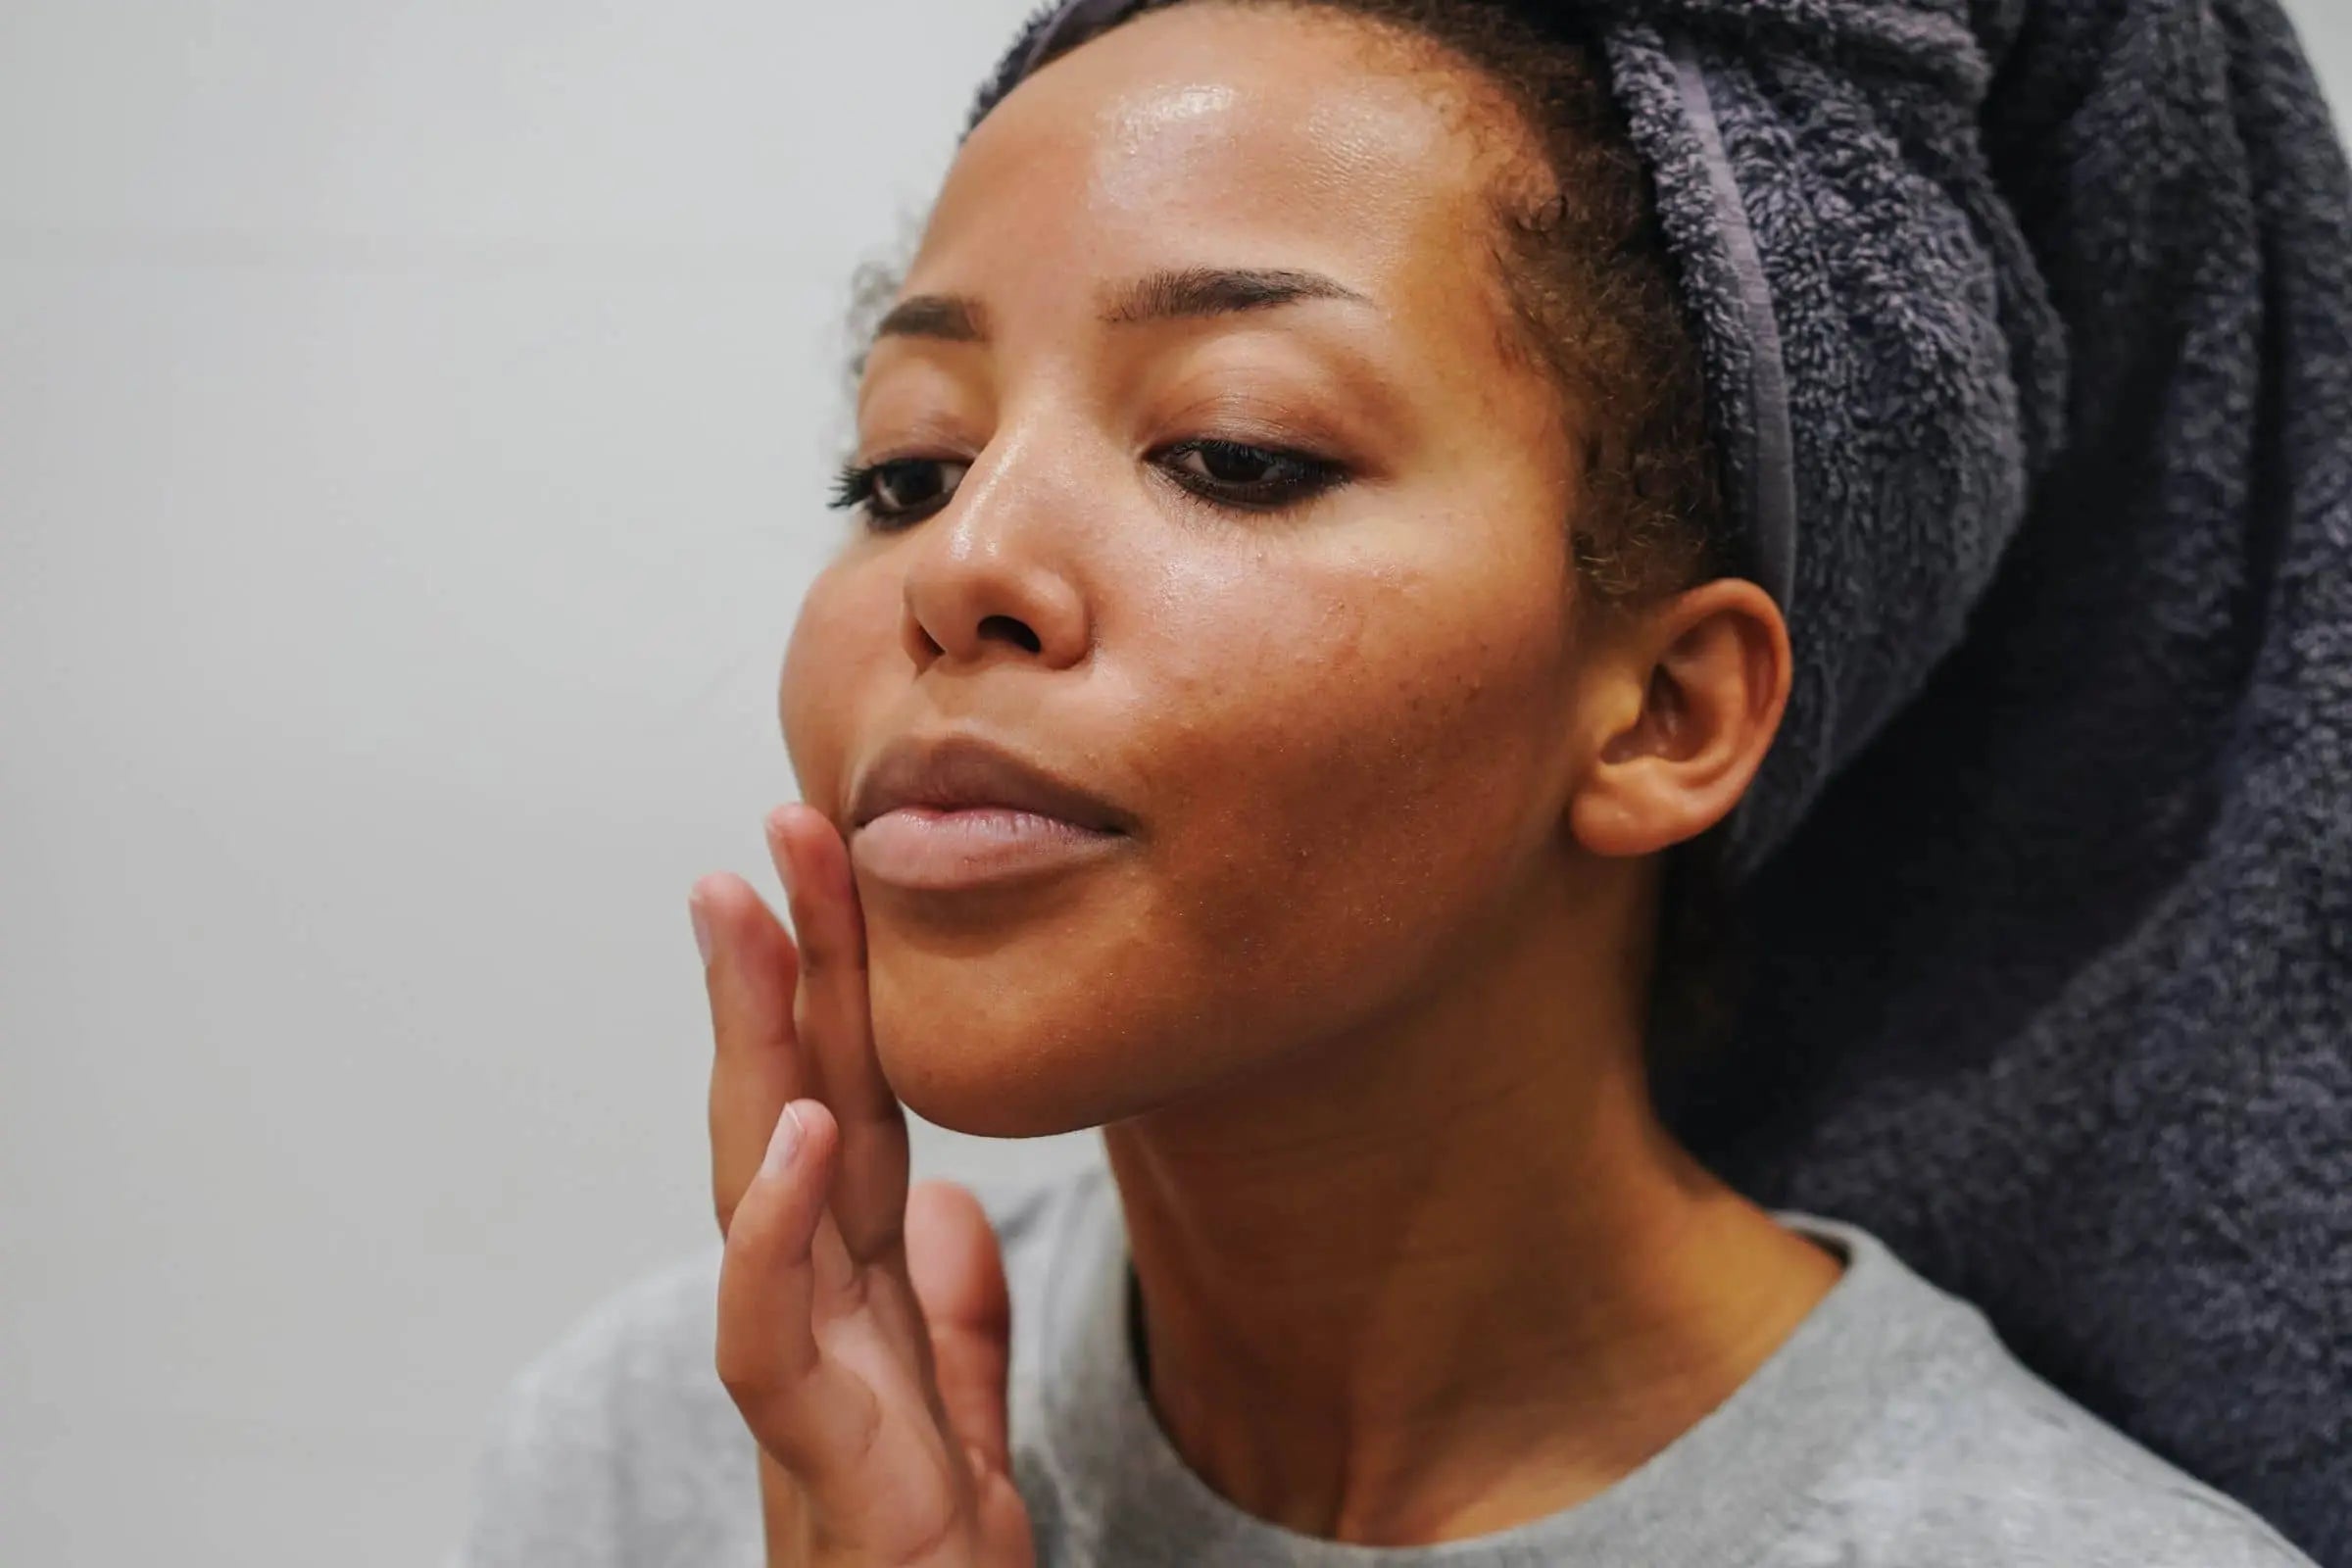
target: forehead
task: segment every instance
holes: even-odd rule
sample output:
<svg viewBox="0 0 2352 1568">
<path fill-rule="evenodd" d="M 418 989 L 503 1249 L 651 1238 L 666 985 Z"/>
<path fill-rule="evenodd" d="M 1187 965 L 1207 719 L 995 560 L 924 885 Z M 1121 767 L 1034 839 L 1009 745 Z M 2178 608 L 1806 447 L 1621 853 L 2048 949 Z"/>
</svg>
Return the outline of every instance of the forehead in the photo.
<svg viewBox="0 0 2352 1568">
<path fill-rule="evenodd" d="M 1025 80 L 973 130 L 951 171 L 906 281 L 910 291 L 1013 282 L 1044 297 L 1102 277 L 1187 266 L 1309 266 L 1381 302 L 1406 307 L 1425 294 L 1460 300 L 1463 265 L 1487 255 L 1487 171 L 1497 135 L 1481 131 L 1460 77 L 1429 67 L 1420 51 L 1336 13 L 1308 7 L 1190 4 L 1148 15 L 1079 47 Z"/>
</svg>

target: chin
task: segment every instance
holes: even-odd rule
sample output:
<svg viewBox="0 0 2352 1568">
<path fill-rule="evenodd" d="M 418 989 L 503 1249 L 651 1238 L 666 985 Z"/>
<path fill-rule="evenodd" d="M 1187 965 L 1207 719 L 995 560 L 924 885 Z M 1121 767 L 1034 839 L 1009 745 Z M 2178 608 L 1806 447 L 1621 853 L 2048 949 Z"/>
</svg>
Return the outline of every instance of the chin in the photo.
<svg viewBox="0 0 2352 1568">
<path fill-rule="evenodd" d="M 1169 1060 L 1170 1042 L 1145 1038 L 1135 1012 L 1118 1004 L 1122 988 L 1099 983 L 1072 984 L 1086 968 L 1020 962 L 1011 955 L 953 957 L 869 947 L 869 988 L 875 1048 L 883 1072 L 903 1104 L 924 1119 L 956 1132 L 997 1138 L 1040 1137 L 1096 1127 L 1149 1107 L 1154 1098 L 1145 1064 Z"/>
</svg>

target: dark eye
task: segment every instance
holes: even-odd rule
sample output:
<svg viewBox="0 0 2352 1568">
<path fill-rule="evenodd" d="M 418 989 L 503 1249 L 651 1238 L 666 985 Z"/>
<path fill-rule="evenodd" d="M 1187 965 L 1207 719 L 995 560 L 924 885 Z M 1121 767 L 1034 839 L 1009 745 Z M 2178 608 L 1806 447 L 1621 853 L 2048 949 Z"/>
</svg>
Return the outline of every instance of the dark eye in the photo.
<svg viewBox="0 0 2352 1568">
<path fill-rule="evenodd" d="M 885 529 L 905 526 L 942 508 L 951 498 L 970 465 L 962 460 L 923 459 L 897 459 L 867 466 L 853 465 L 842 469 L 830 504 L 837 509 L 861 508 L 872 526 Z"/>
<path fill-rule="evenodd" d="M 1213 502 L 1245 510 L 1269 511 L 1300 503 L 1339 484 L 1346 476 L 1340 465 L 1304 454 L 1210 437 L 1180 441 L 1154 455 L 1164 471 L 1187 489 Z"/>
</svg>

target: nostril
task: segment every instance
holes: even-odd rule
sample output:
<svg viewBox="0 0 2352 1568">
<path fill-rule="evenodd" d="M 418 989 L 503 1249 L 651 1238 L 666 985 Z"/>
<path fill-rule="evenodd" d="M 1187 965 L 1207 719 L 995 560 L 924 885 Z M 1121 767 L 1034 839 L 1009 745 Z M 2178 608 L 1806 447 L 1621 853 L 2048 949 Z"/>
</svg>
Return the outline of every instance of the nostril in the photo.
<svg viewBox="0 0 2352 1568">
<path fill-rule="evenodd" d="M 982 619 L 978 627 L 980 638 L 1000 637 L 1013 642 L 1031 654 L 1040 652 L 1042 644 L 1035 632 L 1021 621 L 1008 615 L 991 614 Z"/>
</svg>

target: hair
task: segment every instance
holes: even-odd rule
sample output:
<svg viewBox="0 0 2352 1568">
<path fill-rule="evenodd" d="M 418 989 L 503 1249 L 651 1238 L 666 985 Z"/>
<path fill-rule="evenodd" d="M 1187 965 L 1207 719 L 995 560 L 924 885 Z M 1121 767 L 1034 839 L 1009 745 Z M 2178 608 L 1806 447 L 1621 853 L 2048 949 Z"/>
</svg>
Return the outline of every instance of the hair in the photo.
<svg viewBox="0 0 2352 1568">
<path fill-rule="evenodd" d="M 1493 0 L 1212 0 L 1220 4 L 1328 11 L 1363 21 L 1380 41 L 1415 52 L 1436 74 L 1465 86 L 1465 114 L 1504 110 L 1525 137 L 1507 137 L 1488 182 L 1494 220 L 1490 245 L 1507 349 L 1550 379 L 1578 447 L 1581 481 L 1575 514 L 1565 519 L 1579 578 L 1604 612 L 1646 604 L 1717 576 L 1740 574 L 1740 558 L 1722 496 L 1721 465 L 1708 428 L 1705 370 L 1657 218 L 1651 178 L 1630 136 L 1594 41 L 1564 21 L 1538 24 Z M 1729 1038 L 1742 977 L 1720 826 L 1666 856 L 1645 1047 L 1653 1093 L 1670 1118 Z M 858 286 L 867 310 L 888 294 L 882 278 L 868 272 Z M 1131 17 L 1209 0 L 1144 0 Z"/>
</svg>

